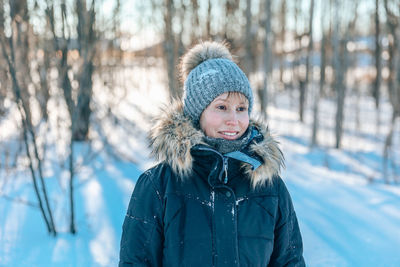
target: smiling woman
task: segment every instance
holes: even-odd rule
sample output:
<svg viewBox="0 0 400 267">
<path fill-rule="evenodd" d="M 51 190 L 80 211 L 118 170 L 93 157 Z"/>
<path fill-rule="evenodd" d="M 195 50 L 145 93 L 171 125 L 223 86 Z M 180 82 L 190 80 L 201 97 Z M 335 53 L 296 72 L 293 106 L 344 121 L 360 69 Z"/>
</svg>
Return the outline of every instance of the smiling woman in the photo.
<svg viewBox="0 0 400 267">
<path fill-rule="evenodd" d="M 234 140 L 239 138 L 244 134 L 248 127 L 249 123 L 248 106 L 248 102 L 242 93 L 223 93 L 223 94 L 214 99 L 203 112 L 200 118 L 200 126 L 206 136 L 217 138 L 222 138 L 228 140 Z"/>
<path fill-rule="evenodd" d="M 290 196 L 279 174 L 283 161 L 283 156 L 276 141 L 272 138 L 265 123 L 249 119 L 253 104 L 253 94 L 247 77 L 233 61 L 228 49 L 222 43 L 206 42 L 197 45 L 188 51 L 182 59 L 181 72 L 185 82 L 183 100 L 173 104 L 159 117 L 150 134 L 153 153 L 161 162 L 141 175 L 135 187 L 124 222 L 120 254 L 120 266 L 304 266 L 301 235 Z"/>
</svg>

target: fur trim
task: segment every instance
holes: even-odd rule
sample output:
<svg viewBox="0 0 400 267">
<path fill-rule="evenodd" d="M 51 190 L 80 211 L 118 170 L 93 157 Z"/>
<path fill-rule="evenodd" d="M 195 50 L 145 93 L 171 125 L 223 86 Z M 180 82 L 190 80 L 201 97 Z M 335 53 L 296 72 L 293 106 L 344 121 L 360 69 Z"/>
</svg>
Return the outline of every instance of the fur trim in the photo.
<svg viewBox="0 0 400 267">
<path fill-rule="evenodd" d="M 155 120 L 154 127 L 151 129 L 149 137 L 153 156 L 160 161 L 165 161 L 170 165 L 172 169 L 179 177 L 183 178 L 190 174 L 192 170 L 193 159 L 190 150 L 194 145 L 201 144 L 205 144 L 203 140 L 204 134 L 201 130 L 195 128 L 190 119 L 183 114 L 183 107 L 182 102 L 178 101 L 168 106 L 163 109 L 160 117 Z M 249 164 L 243 163 L 242 167 L 246 173 L 250 178 L 253 188 L 263 185 L 266 182 L 272 182 L 274 175 L 279 175 L 281 167 L 284 167 L 284 158 L 277 142 L 271 135 L 267 126 L 262 120 L 251 120 L 249 125 L 257 127 L 264 138 L 258 143 L 254 143 L 250 146 L 250 150 L 262 158 L 264 163 L 254 171 Z"/>
<path fill-rule="evenodd" d="M 216 58 L 223 58 L 227 59 L 232 60 L 232 55 L 231 55 L 227 46 L 225 43 L 220 43 L 207 41 L 198 44 L 191 49 L 182 57 L 181 64 L 181 76 L 184 81 L 191 71 L 197 66 L 203 62 L 209 59 Z"/>
<path fill-rule="evenodd" d="M 161 117 L 157 119 L 153 127 L 150 131 L 150 142 L 152 149 L 152 154 L 158 161 L 165 161 L 172 167 L 173 171 L 181 177 L 187 176 L 191 172 L 192 168 L 193 159 L 190 152 L 192 146 L 202 143 L 203 133 L 193 127 L 191 120 L 183 115 L 183 105 L 181 101 L 176 101 L 171 105 L 163 108 Z"/>
<path fill-rule="evenodd" d="M 254 188 L 263 184 L 267 181 L 268 182 L 272 182 L 272 178 L 276 175 L 280 174 L 281 167 L 285 166 L 284 162 L 284 158 L 283 154 L 278 145 L 278 143 L 271 135 L 266 123 L 261 119 L 257 121 L 256 120 L 252 121 L 250 125 L 255 126 L 261 133 L 264 138 L 261 142 L 257 143 L 250 144 L 250 150 L 262 158 L 264 162 L 260 167 L 253 171 L 251 167 L 247 163 L 243 166 L 245 173 L 249 175 L 253 188 Z"/>
</svg>

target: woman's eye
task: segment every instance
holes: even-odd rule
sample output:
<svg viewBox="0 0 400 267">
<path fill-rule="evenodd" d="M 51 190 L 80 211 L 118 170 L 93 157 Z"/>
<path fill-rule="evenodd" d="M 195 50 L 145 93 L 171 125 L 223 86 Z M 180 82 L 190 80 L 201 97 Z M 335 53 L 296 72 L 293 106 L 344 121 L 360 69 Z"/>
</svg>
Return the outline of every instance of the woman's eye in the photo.
<svg viewBox="0 0 400 267">
<path fill-rule="evenodd" d="M 218 108 L 216 109 L 222 110 L 226 110 L 226 107 L 222 105 L 220 105 L 216 107 Z"/>
</svg>

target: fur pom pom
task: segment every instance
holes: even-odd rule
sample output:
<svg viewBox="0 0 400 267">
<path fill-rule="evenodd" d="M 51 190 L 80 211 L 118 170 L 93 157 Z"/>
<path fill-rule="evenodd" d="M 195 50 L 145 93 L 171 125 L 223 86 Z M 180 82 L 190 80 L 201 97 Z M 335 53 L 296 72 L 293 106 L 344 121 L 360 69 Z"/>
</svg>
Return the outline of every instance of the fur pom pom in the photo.
<svg viewBox="0 0 400 267">
<path fill-rule="evenodd" d="M 220 43 L 216 42 L 206 41 L 196 45 L 192 48 L 182 57 L 180 71 L 181 77 L 183 81 L 185 81 L 191 70 L 192 70 L 197 66 L 203 62 L 209 59 L 216 58 L 223 58 L 227 59 L 232 60 L 232 56 L 230 52 L 226 43 Z"/>
</svg>

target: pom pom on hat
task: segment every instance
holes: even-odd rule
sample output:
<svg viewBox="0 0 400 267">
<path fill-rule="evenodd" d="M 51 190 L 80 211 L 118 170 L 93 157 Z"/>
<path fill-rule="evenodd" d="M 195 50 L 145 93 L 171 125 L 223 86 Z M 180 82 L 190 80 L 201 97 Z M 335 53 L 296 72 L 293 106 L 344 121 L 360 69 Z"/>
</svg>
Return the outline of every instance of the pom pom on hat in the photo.
<svg viewBox="0 0 400 267">
<path fill-rule="evenodd" d="M 196 45 L 191 49 L 182 57 L 181 64 L 181 77 L 185 80 L 191 71 L 197 66 L 203 62 L 209 59 L 218 58 L 224 58 L 232 61 L 232 56 L 228 49 L 227 44 L 207 41 Z"/>
<path fill-rule="evenodd" d="M 225 44 L 214 42 L 204 42 L 195 46 L 184 55 L 181 62 L 181 76 L 184 81 L 184 94 L 183 98 L 184 110 L 184 114 L 191 118 L 195 125 L 199 124 L 200 117 L 202 113 L 213 100 L 220 95 L 227 92 L 239 92 L 246 96 L 249 102 L 249 113 L 251 112 L 254 100 L 252 91 L 248 79 L 241 69 L 233 62 L 231 54 Z"/>
</svg>

